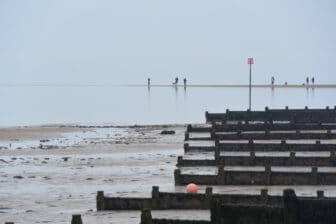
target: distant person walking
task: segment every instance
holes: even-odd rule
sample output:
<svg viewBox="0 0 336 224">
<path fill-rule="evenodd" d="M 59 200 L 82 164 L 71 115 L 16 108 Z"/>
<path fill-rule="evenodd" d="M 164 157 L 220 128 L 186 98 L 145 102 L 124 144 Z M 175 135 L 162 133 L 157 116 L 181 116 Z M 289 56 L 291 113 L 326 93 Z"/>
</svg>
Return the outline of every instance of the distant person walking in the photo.
<svg viewBox="0 0 336 224">
<path fill-rule="evenodd" d="M 184 84 L 184 88 L 186 88 L 187 83 L 187 79 L 185 77 L 183 80 Z"/>
<path fill-rule="evenodd" d="M 175 78 L 175 83 L 173 84 L 177 85 L 178 83 L 178 77 Z"/>
<path fill-rule="evenodd" d="M 151 79 L 149 77 L 147 81 L 148 81 L 148 85 L 149 87 L 151 83 Z"/>
<path fill-rule="evenodd" d="M 314 77 L 312 77 L 311 80 L 312 85 L 314 85 L 315 81 Z"/>
<path fill-rule="evenodd" d="M 275 80 L 274 76 L 273 75 L 271 78 L 271 83 L 273 87 Z"/>
<path fill-rule="evenodd" d="M 309 77 L 307 77 L 306 80 L 306 84 L 309 85 Z"/>
</svg>

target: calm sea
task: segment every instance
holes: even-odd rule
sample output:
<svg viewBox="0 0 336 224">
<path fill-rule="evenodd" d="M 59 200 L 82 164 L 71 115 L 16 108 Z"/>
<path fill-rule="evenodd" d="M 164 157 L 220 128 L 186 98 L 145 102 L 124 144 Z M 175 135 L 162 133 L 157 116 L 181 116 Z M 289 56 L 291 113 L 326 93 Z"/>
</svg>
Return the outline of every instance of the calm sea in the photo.
<svg viewBox="0 0 336 224">
<path fill-rule="evenodd" d="M 1 108 L 0 113 L 0 125 L 5 126 L 78 123 L 83 124 L 123 124 L 127 125 L 138 124 L 205 123 L 204 111 L 215 112 L 223 112 L 227 109 L 234 110 L 246 110 L 248 106 L 248 88 L 198 87 L 183 88 L 167 87 L 152 87 L 150 90 L 146 87 L 86 86 L 49 86 L 7 87 L 1 86 L 0 91 Z M 271 108 L 283 108 L 287 106 L 291 108 L 302 108 L 306 106 L 313 108 L 323 108 L 327 106 L 334 107 L 336 103 L 336 89 L 317 89 L 291 88 L 281 89 L 257 88 L 252 90 L 252 110 L 262 110 L 267 106 Z"/>
</svg>

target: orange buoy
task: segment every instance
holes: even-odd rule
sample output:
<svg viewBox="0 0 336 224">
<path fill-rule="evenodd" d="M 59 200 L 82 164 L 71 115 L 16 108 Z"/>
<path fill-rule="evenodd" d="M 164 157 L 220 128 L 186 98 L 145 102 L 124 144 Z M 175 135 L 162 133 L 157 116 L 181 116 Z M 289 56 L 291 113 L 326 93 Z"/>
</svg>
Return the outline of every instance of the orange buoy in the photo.
<svg viewBox="0 0 336 224">
<path fill-rule="evenodd" d="M 191 183 L 187 185 L 186 188 L 186 192 L 189 193 L 197 193 L 198 189 L 198 186 L 196 184 L 192 183 Z"/>
</svg>

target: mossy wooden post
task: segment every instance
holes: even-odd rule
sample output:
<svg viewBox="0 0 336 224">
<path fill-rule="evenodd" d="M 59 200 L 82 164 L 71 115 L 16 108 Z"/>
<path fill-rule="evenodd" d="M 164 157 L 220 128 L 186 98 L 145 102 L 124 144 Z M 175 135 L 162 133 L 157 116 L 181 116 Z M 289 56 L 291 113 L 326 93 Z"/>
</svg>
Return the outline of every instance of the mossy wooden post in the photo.
<svg viewBox="0 0 336 224">
<path fill-rule="evenodd" d="M 220 160 L 220 150 L 218 146 L 215 146 L 214 158 L 217 163 L 218 164 Z"/>
<path fill-rule="evenodd" d="M 71 224 L 83 224 L 82 219 L 80 214 L 73 214 L 72 217 Z"/>
<path fill-rule="evenodd" d="M 219 185 L 225 184 L 226 180 L 225 179 L 225 174 L 224 167 L 223 165 L 219 165 L 218 167 L 217 182 Z"/>
<path fill-rule="evenodd" d="M 182 156 L 178 156 L 177 161 L 177 166 L 183 166 L 183 157 Z"/>
<path fill-rule="evenodd" d="M 215 140 L 216 138 L 216 133 L 214 129 L 211 129 L 210 134 L 210 138 L 211 140 Z"/>
<path fill-rule="evenodd" d="M 296 153 L 294 152 L 290 152 L 289 164 L 291 165 L 295 165 Z"/>
<path fill-rule="evenodd" d="M 215 146 L 219 146 L 220 143 L 218 138 L 216 139 L 215 140 Z"/>
<path fill-rule="evenodd" d="M 186 132 L 185 135 L 185 141 L 188 141 L 190 138 L 189 132 Z"/>
<path fill-rule="evenodd" d="M 316 167 L 312 167 L 311 172 L 311 184 L 313 185 L 317 185 L 319 181 L 318 180 L 318 168 Z"/>
<path fill-rule="evenodd" d="M 332 133 L 330 129 L 328 129 L 327 132 L 327 137 L 328 139 L 332 138 Z"/>
<path fill-rule="evenodd" d="M 181 177 L 181 173 L 180 169 L 175 169 L 174 173 L 175 185 L 179 185 L 181 181 L 180 182 Z"/>
<path fill-rule="evenodd" d="M 268 200 L 268 189 L 261 189 L 260 196 L 261 201 L 263 204 L 267 204 Z"/>
<path fill-rule="evenodd" d="M 253 166 L 255 163 L 255 156 L 256 158 L 255 153 L 254 151 L 250 151 L 250 155 L 249 159 L 250 157 L 249 165 Z"/>
<path fill-rule="evenodd" d="M 332 164 L 336 165 L 336 153 L 333 149 L 331 152 L 330 150 L 330 159 Z"/>
<path fill-rule="evenodd" d="M 192 128 L 191 124 L 188 124 L 187 127 L 187 132 L 191 132 Z"/>
<path fill-rule="evenodd" d="M 285 139 L 281 139 L 281 148 L 284 149 L 286 145 L 286 140 Z"/>
<path fill-rule="evenodd" d="M 253 139 L 249 139 L 248 144 L 248 148 L 249 150 L 254 151 L 254 140 Z"/>
<path fill-rule="evenodd" d="M 160 202 L 159 201 L 159 187 L 157 186 L 152 186 L 152 209 L 158 209 L 159 207 Z"/>
<path fill-rule="evenodd" d="M 265 168 L 264 179 L 265 177 L 264 182 L 266 185 L 270 185 L 271 183 L 271 166 L 267 165 L 266 167 L 265 165 Z"/>
<path fill-rule="evenodd" d="M 322 199 L 326 196 L 324 196 L 324 191 L 320 190 L 318 190 L 317 193 L 317 197 L 318 199 Z"/>
<path fill-rule="evenodd" d="M 105 210 L 104 195 L 104 191 L 97 191 L 96 201 L 97 211 L 101 211 Z"/>
<path fill-rule="evenodd" d="M 214 224 L 220 224 L 221 222 L 221 208 L 222 202 L 219 198 L 215 198 L 213 199 L 212 199 L 210 204 L 211 218 L 211 223 Z"/>
<path fill-rule="evenodd" d="M 299 209 L 298 202 L 295 192 L 293 189 L 285 189 L 283 193 L 284 203 L 284 224 L 297 224 L 298 218 Z"/>
<path fill-rule="evenodd" d="M 147 208 L 143 209 L 142 208 L 141 215 L 141 220 L 140 224 L 152 224 L 152 219 L 151 210 Z"/>
<path fill-rule="evenodd" d="M 184 152 L 190 151 L 189 150 L 189 144 L 188 143 L 184 143 Z"/>
<path fill-rule="evenodd" d="M 208 204 L 208 205 L 210 209 L 212 199 L 213 191 L 212 187 L 206 187 L 205 192 L 206 201 Z"/>
</svg>

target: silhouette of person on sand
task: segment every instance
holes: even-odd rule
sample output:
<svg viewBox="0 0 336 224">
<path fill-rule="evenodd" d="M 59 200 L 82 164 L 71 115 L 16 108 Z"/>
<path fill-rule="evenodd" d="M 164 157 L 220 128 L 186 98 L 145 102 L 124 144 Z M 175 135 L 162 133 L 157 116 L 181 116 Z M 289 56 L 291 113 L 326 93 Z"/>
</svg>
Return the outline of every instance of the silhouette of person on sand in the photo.
<svg viewBox="0 0 336 224">
<path fill-rule="evenodd" d="M 271 78 L 271 83 L 273 87 L 275 80 L 274 76 L 273 75 Z"/>
<path fill-rule="evenodd" d="M 184 88 L 186 88 L 187 80 L 185 77 L 183 80 L 184 84 Z"/>
<path fill-rule="evenodd" d="M 177 85 L 178 83 L 178 76 L 177 78 L 176 76 L 175 81 L 173 84 Z"/>
<path fill-rule="evenodd" d="M 306 80 L 306 84 L 309 85 L 309 77 L 307 77 Z"/>
<path fill-rule="evenodd" d="M 314 85 L 315 81 L 314 77 L 312 77 L 311 80 L 312 85 Z"/>
</svg>

